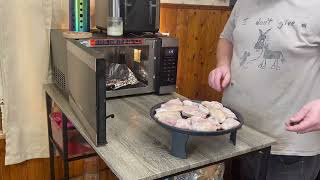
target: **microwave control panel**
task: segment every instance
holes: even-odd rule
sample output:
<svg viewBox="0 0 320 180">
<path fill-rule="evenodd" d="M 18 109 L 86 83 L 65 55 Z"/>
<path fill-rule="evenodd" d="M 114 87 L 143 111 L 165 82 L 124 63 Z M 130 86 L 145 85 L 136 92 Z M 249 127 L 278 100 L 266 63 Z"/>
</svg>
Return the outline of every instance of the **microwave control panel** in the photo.
<svg viewBox="0 0 320 180">
<path fill-rule="evenodd" d="M 176 47 L 162 47 L 161 55 L 160 72 L 160 86 L 162 86 L 175 85 L 176 83 L 177 74 L 178 58 L 178 48 Z"/>
</svg>

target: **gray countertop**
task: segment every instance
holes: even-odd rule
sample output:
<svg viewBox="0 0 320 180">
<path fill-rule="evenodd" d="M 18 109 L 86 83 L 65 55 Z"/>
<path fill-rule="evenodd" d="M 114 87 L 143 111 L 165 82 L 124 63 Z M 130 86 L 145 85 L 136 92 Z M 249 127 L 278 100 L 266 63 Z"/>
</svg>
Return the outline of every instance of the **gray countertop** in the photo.
<svg viewBox="0 0 320 180">
<path fill-rule="evenodd" d="M 72 110 L 67 100 L 53 84 L 44 85 L 45 90 L 58 105 L 65 114 L 73 123 L 78 130 L 119 179 L 131 180 L 136 179 L 152 179 L 159 178 L 217 162 L 223 160 L 268 147 L 275 142 L 275 140 L 248 127 L 244 126 L 239 131 L 237 137 L 237 146 L 230 144 L 228 135 L 216 137 L 191 137 L 188 143 L 188 159 L 179 159 L 172 156 L 168 153 L 170 146 L 170 133 L 165 129 L 161 127 L 152 120 L 149 115 L 150 108 L 156 104 L 179 96 L 176 94 L 162 96 L 152 95 L 144 95 L 118 98 L 107 101 L 107 113 L 114 113 L 116 118 L 107 120 L 107 138 L 108 144 L 100 147 L 95 146 L 88 136 L 85 129 L 86 125 L 82 124 Z"/>
</svg>

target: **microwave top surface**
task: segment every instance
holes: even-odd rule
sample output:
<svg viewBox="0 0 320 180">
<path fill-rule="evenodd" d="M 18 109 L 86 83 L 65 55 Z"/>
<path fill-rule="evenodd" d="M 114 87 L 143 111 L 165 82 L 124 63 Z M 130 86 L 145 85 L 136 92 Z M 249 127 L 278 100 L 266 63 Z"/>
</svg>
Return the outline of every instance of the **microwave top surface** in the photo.
<svg viewBox="0 0 320 180">
<path fill-rule="evenodd" d="M 68 40 L 71 45 L 71 46 L 75 46 L 79 48 L 83 51 L 93 56 L 97 59 L 101 59 L 105 57 L 106 50 L 109 49 L 129 49 L 127 48 L 136 49 L 141 49 L 148 47 L 148 49 L 152 46 L 154 41 L 158 40 L 158 36 L 148 37 L 127 36 L 125 37 L 109 37 L 102 33 L 94 33 L 93 37 L 88 39 L 68 39 Z"/>
</svg>

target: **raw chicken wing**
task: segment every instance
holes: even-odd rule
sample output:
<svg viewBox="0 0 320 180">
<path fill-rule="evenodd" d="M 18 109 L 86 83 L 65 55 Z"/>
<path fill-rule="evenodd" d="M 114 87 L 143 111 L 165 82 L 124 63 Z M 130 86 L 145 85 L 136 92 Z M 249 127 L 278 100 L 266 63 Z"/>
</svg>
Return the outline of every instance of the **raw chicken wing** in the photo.
<svg viewBox="0 0 320 180">
<path fill-rule="evenodd" d="M 183 104 L 179 98 L 170 100 L 169 101 L 164 104 L 166 105 L 183 105 Z"/>
<path fill-rule="evenodd" d="M 183 115 L 187 117 L 196 116 L 206 117 L 206 114 L 202 113 L 204 112 L 201 112 L 197 106 L 183 106 L 182 115 Z"/>
<path fill-rule="evenodd" d="M 236 115 L 229 109 L 225 107 L 221 108 L 221 109 L 224 113 L 226 117 L 226 118 L 230 118 L 237 119 Z"/>
<path fill-rule="evenodd" d="M 178 119 L 176 123 L 175 127 L 183 129 L 189 129 L 187 130 L 191 129 L 191 121 L 187 119 Z"/>
<path fill-rule="evenodd" d="M 240 123 L 240 122 L 232 118 L 230 118 L 226 119 L 221 125 L 221 128 L 225 130 L 233 128 L 239 125 Z"/>
<path fill-rule="evenodd" d="M 212 108 L 216 108 L 219 109 L 223 107 L 224 106 L 220 103 L 216 101 L 210 101 L 212 102 L 206 101 L 202 101 L 201 104 L 210 109 Z"/>
<path fill-rule="evenodd" d="M 207 117 L 207 121 L 211 123 L 212 124 L 217 126 L 220 125 L 219 121 L 213 117 L 209 117 L 208 119 Z"/>
<path fill-rule="evenodd" d="M 207 115 L 210 113 L 209 109 L 201 104 L 199 104 L 198 108 L 199 106 L 199 111 Z"/>
<path fill-rule="evenodd" d="M 184 106 L 198 106 L 199 104 L 200 103 L 193 102 L 190 100 L 184 100 L 183 103 Z"/>
<path fill-rule="evenodd" d="M 171 118 L 162 118 L 164 119 L 160 119 L 158 120 L 166 124 L 171 126 L 175 126 L 177 121 L 177 119 L 175 118 L 169 119 Z"/>
<path fill-rule="evenodd" d="M 183 110 L 183 106 L 182 105 L 170 104 L 164 104 L 160 106 L 162 107 L 156 110 L 157 112 L 157 110 L 160 111 L 181 111 Z"/>
<path fill-rule="evenodd" d="M 206 119 L 201 116 L 193 116 L 189 118 L 187 118 L 191 121 L 192 125 L 194 123 L 198 123 L 205 122 L 208 120 Z"/>
<path fill-rule="evenodd" d="M 226 117 L 223 111 L 219 109 L 213 108 L 211 108 L 210 111 L 210 115 L 219 121 L 219 123 L 223 123 L 226 119 Z"/>
<path fill-rule="evenodd" d="M 169 112 L 165 111 L 163 112 L 157 112 L 155 115 L 156 118 L 161 121 L 168 119 L 177 119 L 181 118 L 180 112 L 175 112 L 167 111 Z"/>
<path fill-rule="evenodd" d="M 217 131 L 217 126 L 207 121 L 203 121 L 205 122 L 192 123 L 192 130 L 199 131 L 207 131 L 205 132 Z"/>
</svg>

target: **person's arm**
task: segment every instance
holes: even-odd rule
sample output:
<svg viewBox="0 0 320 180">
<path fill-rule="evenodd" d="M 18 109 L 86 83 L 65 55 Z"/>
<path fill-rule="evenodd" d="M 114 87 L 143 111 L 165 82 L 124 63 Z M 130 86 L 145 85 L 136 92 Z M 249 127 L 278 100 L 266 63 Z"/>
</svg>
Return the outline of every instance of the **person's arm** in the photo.
<svg viewBox="0 0 320 180">
<path fill-rule="evenodd" d="M 216 68 L 211 71 L 209 75 L 208 82 L 209 86 L 216 90 L 217 91 L 221 92 L 223 89 L 227 87 L 230 82 L 231 77 L 230 68 L 233 52 L 233 33 L 235 29 L 236 25 L 236 16 L 238 9 L 239 4 L 238 0 L 236 4 L 234 7 L 221 35 L 217 46 L 217 63 Z"/>
<path fill-rule="evenodd" d="M 320 129 L 320 98 L 316 100 L 311 102 L 307 104 L 298 112 L 293 116 L 285 123 L 286 127 L 286 130 L 289 131 L 300 133 L 305 133 L 315 131 L 319 131 Z"/>
<path fill-rule="evenodd" d="M 230 68 L 231 61 L 233 52 L 233 45 L 229 40 L 222 38 L 220 38 L 220 39 L 217 46 L 217 65 L 215 69 L 210 72 L 208 82 L 210 87 L 211 87 L 217 91 L 220 92 L 225 88 L 227 87 L 230 82 L 231 77 Z"/>
<path fill-rule="evenodd" d="M 233 52 L 233 45 L 229 40 L 222 38 L 220 38 L 217 47 L 217 67 L 223 66 L 226 65 L 230 66 Z"/>
</svg>

